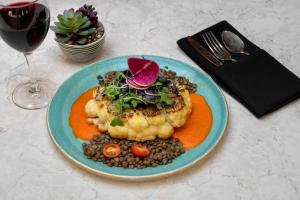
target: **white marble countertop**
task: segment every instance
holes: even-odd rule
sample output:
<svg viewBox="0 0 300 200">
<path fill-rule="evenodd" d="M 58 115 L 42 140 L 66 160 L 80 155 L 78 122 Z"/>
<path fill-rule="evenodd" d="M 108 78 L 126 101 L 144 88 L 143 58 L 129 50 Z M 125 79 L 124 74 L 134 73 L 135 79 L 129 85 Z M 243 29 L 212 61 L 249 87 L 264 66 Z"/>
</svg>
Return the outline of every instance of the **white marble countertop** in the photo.
<svg viewBox="0 0 300 200">
<path fill-rule="evenodd" d="M 123 199 L 142 200 L 159 199 L 215 199 L 296 200 L 300 199 L 300 101 L 295 101 L 274 113 L 258 120 L 229 95 L 225 94 L 229 106 L 230 118 L 226 134 L 211 154 L 191 168 L 182 173 L 155 181 L 142 183 L 132 183 L 109 180 L 89 173 L 78 168 L 65 159 L 51 141 L 46 128 L 46 109 L 34 111 L 23 110 L 15 106 L 11 101 L 8 93 L 11 87 L 5 79 L 16 71 L 16 66 L 24 62 L 22 55 L 9 47 L 0 39 L 0 109 L 0 199 L 10 200 L 25 199 L 31 200 L 38 199 L 103 199 L 108 200 Z M 178 47 L 176 43 L 177 39 L 196 32 L 219 21 L 226 19 L 252 41 L 269 52 L 298 76 L 300 76 L 300 22 L 300 0 L 250 0 L 246 1 L 234 0 L 188 0 L 184 1 L 178 0 L 141 1 L 127 0 L 120 1 L 110 0 L 91 1 L 75 0 L 49 0 L 53 23 L 57 13 L 66 8 L 81 6 L 84 2 L 93 3 L 99 11 L 100 18 L 106 28 L 107 36 L 102 53 L 97 59 L 129 54 L 151 54 L 175 58 L 196 66 Z M 82 68 L 83 64 L 71 63 L 65 60 L 53 39 L 53 35 L 50 30 L 46 40 L 34 54 L 41 75 L 49 78 L 59 85 L 68 77 Z"/>
</svg>

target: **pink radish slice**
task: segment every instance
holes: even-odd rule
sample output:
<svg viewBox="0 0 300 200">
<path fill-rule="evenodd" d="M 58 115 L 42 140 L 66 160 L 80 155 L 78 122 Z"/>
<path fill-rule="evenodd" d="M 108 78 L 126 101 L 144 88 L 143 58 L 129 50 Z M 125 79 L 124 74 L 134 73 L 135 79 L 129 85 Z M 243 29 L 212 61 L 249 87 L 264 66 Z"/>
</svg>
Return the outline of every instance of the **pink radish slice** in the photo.
<svg viewBox="0 0 300 200">
<path fill-rule="evenodd" d="M 143 66 L 147 63 L 151 61 L 146 59 L 140 58 L 128 58 L 128 68 L 130 72 L 134 75 L 140 70 L 142 66 Z"/>
<path fill-rule="evenodd" d="M 131 79 L 127 79 L 126 81 L 128 85 L 136 89 L 140 90 L 144 90 L 148 88 L 149 87 L 146 87 L 140 86 L 134 83 Z"/>
<path fill-rule="evenodd" d="M 131 80 L 131 82 L 134 82 L 132 83 L 140 87 L 146 87 L 147 88 L 151 86 L 153 84 L 149 85 L 142 85 L 136 82 L 135 79 L 137 77 L 133 77 Z"/>
<path fill-rule="evenodd" d="M 159 75 L 159 67 L 157 63 L 151 60 L 139 58 L 129 58 L 128 61 L 128 66 L 129 70 L 134 76 L 132 79 L 137 85 L 145 87 L 152 85 L 155 82 Z"/>
<path fill-rule="evenodd" d="M 126 83 L 130 85 L 137 86 L 135 87 L 140 87 L 140 86 L 133 82 L 132 78 L 130 78 L 126 80 Z"/>
<path fill-rule="evenodd" d="M 138 90 L 145 90 L 149 87 L 141 87 L 134 85 L 127 84 L 129 85 L 129 86 Z"/>
<path fill-rule="evenodd" d="M 127 84 L 137 87 L 142 88 L 147 88 L 151 86 L 142 86 L 138 84 L 135 82 L 134 77 L 130 77 L 132 78 L 126 80 Z"/>
</svg>

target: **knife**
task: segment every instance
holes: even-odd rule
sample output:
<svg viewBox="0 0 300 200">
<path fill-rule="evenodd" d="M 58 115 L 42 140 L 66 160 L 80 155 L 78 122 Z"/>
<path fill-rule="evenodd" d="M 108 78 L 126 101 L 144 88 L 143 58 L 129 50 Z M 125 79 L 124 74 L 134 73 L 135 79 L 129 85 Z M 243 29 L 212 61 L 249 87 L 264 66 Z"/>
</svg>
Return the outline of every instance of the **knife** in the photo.
<svg viewBox="0 0 300 200">
<path fill-rule="evenodd" d="M 187 39 L 188 43 L 201 55 L 210 62 L 216 66 L 220 66 L 224 64 L 216 58 L 204 47 L 197 41 L 190 36 L 188 36 Z"/>
</svg>

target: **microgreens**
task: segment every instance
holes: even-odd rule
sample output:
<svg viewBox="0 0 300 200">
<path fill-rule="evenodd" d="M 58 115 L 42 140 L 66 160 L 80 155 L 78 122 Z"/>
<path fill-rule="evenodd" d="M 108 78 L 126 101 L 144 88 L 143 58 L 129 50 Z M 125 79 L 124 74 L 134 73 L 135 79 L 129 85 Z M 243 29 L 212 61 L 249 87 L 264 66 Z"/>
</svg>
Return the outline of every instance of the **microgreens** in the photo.
<svg viewBox="0 0 300 200">
<path fill-rule="evenodd" d="M 138 90 L 128 85 L 126 81 L 129 77 L 125 75 L 129 74 L 121 71 L 114 76 L 113 80 L 107 80 L 103 77 L 104 85 L 104 95 L 112 99 L 117 113 L 121 114 L 128 109 L 136 108 L 140 105 L 157 104 L 171 105 L 174 101 L 168 97 L 170 92 L 168 87 L 171 82 L 160 76 L 153 85 L 148 88 L 144 90 Z M 115 119 L 113 124 L 117 124 Z M 98 79 L 100 78 L 102 81 L 102 77 L 99 76 Z"/>
</svg>

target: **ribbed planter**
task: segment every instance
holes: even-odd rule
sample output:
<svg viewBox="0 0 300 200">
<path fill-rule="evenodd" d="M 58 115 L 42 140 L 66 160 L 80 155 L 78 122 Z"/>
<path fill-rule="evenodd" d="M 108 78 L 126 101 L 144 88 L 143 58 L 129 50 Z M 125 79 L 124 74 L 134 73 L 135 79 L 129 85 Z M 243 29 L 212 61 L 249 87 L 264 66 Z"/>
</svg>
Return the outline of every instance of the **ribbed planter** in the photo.
<svg viewBox="0 0 300 200">
<path fill-rule="evenodd" d="M 84 45 L 71 45 L 63 43 L 58 43 L 59 46 L 62 51 L 66 56 L 69 59 L 76 62 L 86 62 L 91 60 L 95 58 L 100 52 L 105 39 L 105 31 L 104 27 L 102 23 L 100 23 L 100 27 L 103 28 L 103 35 L 97 40 L 91 43 Z"/>
</svg>

